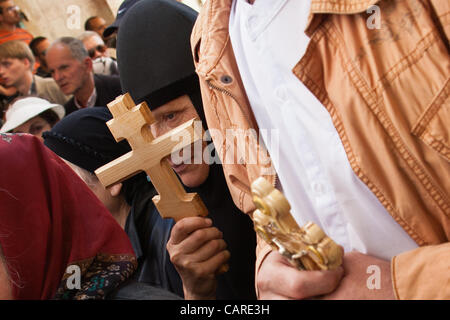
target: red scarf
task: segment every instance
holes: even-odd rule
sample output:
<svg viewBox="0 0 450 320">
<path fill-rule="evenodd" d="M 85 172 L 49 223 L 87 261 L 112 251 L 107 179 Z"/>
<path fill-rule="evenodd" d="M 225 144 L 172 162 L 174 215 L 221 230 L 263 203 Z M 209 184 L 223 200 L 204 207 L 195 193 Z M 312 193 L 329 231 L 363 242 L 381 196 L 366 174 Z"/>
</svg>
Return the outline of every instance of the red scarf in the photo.
<svg viewBox="0 0 450 320">
<path fill-rule="evenodd" d="M 104 206 L 77 175 L 58 157 L 49 150 L 36 138 L 30 135 L 20 135 L 0 134 L 0 244 L 11 280 L 13 299 L 78 299 L 103 298 L 133 274 L 137 264 L 129 239 Z M 81 274 L 81 289 L 73 288 L 77 284 L 76 275 L 79 270 Z M 65 271 L 71 264 L 76 266 L 69 268 L 69 274 Z"/>
</svg>

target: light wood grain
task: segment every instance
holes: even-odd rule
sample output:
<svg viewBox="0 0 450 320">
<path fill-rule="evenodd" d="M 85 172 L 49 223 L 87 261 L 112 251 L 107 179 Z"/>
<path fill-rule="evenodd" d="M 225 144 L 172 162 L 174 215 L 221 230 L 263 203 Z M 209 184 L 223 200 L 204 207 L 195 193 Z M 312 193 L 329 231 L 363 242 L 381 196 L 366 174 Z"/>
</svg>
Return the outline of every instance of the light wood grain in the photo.
<svg viewBox="0 0 450 320">
<path fill-rule="evenodd" d="M 194 118 L 165 134 L 155 139 L 150 130 L 150 125 L 154 122 L 154 118 L 145 102 L 135 106 L 129 94 L 124 94 L 108 105 L 114 118 L 106 122 L 116 140 L 120 141 L 126 139 L 130 144 L 132 151 L 99 168 L 95 172 L 101 183 L 106 187 L 125 180 L 140 172 L 145 171 L 156 189 L 159 195 L 154 197 L 153 201 L 162 217 L 167 218 L 172 218 L 176 221 L 188 216 L 204 216 L 208 213 L 206 207 L 198 195 L 194 193 L 186 193 L 177 176 L 165 158 L 172 153 L 189 145 L 202 138 L 201 128 L 194 126 Z M 190 139 L 176 140 L 172 138 L 182 136 Z"/>
</svg>

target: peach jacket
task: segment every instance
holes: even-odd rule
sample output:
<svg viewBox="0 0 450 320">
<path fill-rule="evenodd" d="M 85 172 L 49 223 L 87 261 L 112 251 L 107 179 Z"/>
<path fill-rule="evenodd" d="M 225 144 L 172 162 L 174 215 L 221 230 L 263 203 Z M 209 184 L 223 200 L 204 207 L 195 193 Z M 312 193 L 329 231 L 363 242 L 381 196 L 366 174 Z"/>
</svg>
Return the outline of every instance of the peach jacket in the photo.
<svg viewBox="0 0 450 320">
<path fill-rule="evenodd" d="M 395 294 L 400 299 L 450 299 L 450 80 L 450 0 L 400 0 L 396 1 L 356 0 L 312 0 L 309 22 L 305 32 L 312 39 L 305 53 L 292 71 L 326 107 L 340 136 L 352 169 L 377 197 L 391 215 L 420 247 L 394 257 L 391 262 L 392 277 Z M 191 36 L 193 55 L 201 85 L 205 113 L 209 128 L 225 134 L 227 129 L 259 129 L 246 96 L 233 53 L 228 30 L 228 24 L 232 0 L 209 0 L 202 9 Z M 249 185 L 262 174 L 275 185 L 276 174 L 266 174 L 267 164 L 238 162 L 223 165 L 226 179 L 234 201 L 243 212 L 250 214 L 253 210 Z M 372 13 L 365 12 L 372 5 L 378 5 L 381 15 L 381 29 L 368 29 L 367 22 Z M 222 161 L 232 145 L 244 141 L 225 139 L 217 140 L 212 136 Z M 256 271 L 256 278 L 261 263 L 271 248 L 262 241 L 258 241 Z M 264 148 L 254 141 L 257 150 Z"/>
</svg>

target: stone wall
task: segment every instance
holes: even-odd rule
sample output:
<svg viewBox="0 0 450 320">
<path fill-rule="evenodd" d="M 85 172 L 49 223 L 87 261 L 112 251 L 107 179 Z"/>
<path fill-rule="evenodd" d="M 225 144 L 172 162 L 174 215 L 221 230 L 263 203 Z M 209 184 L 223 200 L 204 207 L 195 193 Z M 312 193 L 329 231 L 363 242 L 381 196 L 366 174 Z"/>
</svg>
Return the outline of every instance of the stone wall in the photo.
<svg viewBox="0 0 450 320">
<path fill-rule="evenodd" d="M 114 15 L 109 5 L 106 0 L 97 0 L 93 1 L 85 0 L 15 0 L 15 3 L 19 6 L 29 19 L 29 22 L 24 21 L 26 29 L 35 36 L 44 36 L 52 40 L 62 36 L 77 36 L 84 31 L 84 21 L 91 16 L 97 15 L 101 16 L 110 24 L 114 19 Z"/>
<path fill-rule="evenodd" d="M 50 39 L 51 41 L 63 36 L 72 36 L 76 37 L 84 31 L 84 24 L 87 18 L 98 15 L 104 18 L 108 24 L 113 22 L 118 9 L 123 0 L 14 0 L 26 15 L 30 21 L 24 21 L 25 28 L 35 36 L 44 36 Z M 200 0 L 182 0 L 197 11 L 200 7 Z"/>
</svg>

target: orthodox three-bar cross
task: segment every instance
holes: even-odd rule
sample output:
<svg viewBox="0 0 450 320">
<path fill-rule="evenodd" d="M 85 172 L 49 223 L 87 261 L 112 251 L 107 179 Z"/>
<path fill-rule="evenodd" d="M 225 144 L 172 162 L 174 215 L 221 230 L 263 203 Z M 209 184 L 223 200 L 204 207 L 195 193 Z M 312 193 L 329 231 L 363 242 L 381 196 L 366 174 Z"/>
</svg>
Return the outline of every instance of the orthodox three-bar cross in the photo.
<svg viewBox="0 0 450 320">
<path fill-rule="evenodd" d="M 118 97 L 107 106 L 114 117 L 106 123 L 117 142 L 126 139 L 132 148 L 130 152 L 99 168 L 95 172 L 101 183 L 106 187 L 125 180 L 142 171 L 146 172 L 157 191 L 159 195 L 152 198 L 162 218 L 172 218 L 177 221 L 185 217 L 196 216 L 207 216 L 207 209 L 197 193 L 186 193 L 176 175 L 165 157 L 188 146 L 202 138 L 202 130 L 195 127 L 193 119 L 158 137 L 154 138 L 151 132 L 150 126 L 155 120 L 150 110 L 145 102 L 136 106 L 128 93 Z M 191 138 L 180 141 L 172 137 L 186 137 L 186 135 Z"/>
</svg>

